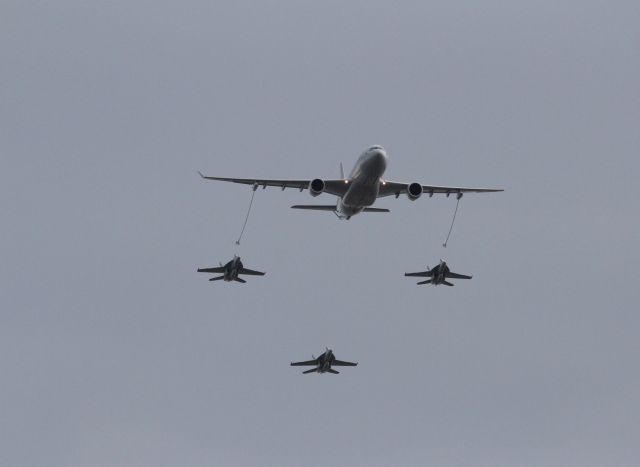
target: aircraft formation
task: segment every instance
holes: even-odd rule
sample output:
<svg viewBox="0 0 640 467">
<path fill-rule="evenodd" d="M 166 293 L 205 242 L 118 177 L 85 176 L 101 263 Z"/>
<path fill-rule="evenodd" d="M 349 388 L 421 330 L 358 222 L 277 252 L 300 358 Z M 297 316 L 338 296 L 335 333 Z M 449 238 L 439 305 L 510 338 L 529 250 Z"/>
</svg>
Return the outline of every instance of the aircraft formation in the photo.
<svg viewBox="0 0 640 467">
<path fill-rule="evenodd" d="M 376 200 L 381 197 L 406 195 L 409 200 L 414 201 L 426 193 L 430 198 L 435 194 L 456 195 L 458 202 L 465 193 L 501 192 L 503 189 L 457 187 L 426 185 L 415 182 L 406 183 L 390 181 L 383 178 L 388 162 L 388 155 L 381 145 L 373 145 L 362 153 L 348 177 L 345 177 L 341 164 L 341 179 L 259 179 L 206 176 L 199 172 L 203 179 L 237 183 L 251 186 L 254 193 L 260 187 L 278 187 L 282 190 L 289 188 L 297 189 L 301 192 L 307 189 L 313 198 L 325 193 L 336 196 L 337 203 L 329 205 L 316 204 L 310 205 L 292 205 L 292 209 L 333 212 L 340 220 L 348 220 L 360 213 L 374 212 L 378 213 L 389 212 L 388 209 L 372 207 Z M 240 258 L 234 254 L 233 259 L 225 264 L 220 263 L 219 267 L 199 268 L 197 272 L 220 274 L 209 279 L 211 281 L 218 281 L 247 283 L 240 275 L 264 276 L 265 272 L 245 268 Z M 448 279 L 471 279 L 472 276 L 452 272 L 445 261 L 441 259 L 438 265 L 423 272 L 405 273 L 406 277 L 423 277 L 427 279 L 416 284 L 420 285 L 425 284 L 454 286 Z M 326 348 L 325 352 L 318 357 L 308 361 L 292 362 L 290 366 L 313 366 L 302 374 L 319 373 L 339 374 L 331 366 L 356 366 L 357 363 L 337 360 L 331 349 Z M 247 220 L 251 208 L 250 204 Z"/>
</svg>

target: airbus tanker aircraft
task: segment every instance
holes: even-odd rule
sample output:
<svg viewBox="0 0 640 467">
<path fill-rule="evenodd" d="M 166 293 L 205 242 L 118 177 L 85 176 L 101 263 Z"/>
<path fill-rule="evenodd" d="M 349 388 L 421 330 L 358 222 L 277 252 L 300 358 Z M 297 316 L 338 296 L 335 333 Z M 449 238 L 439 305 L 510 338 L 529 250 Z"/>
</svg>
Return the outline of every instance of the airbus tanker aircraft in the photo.
<svg viewBox="0 0 640 467">
<path fill-rule="evenodd" d="M 330 180 L 323 179 L 301 180 L 249 179 L 206 176 L 199 172 L 202 178 L 250 185 L 256 190 L 259 186 L 265 187 L 295 188 L 301 191 L 308 189 L 312 197 L 316 197 L 323 193 L 327 193 L 338 197 L 337 203 L 332 205 L 295 205 L 291 208 L 333 212 L 341 219 L 348 219 L 361 212 L 389 212 L 388 209 L 371 207 L 378 198 L 394 195 L 397 199 L 401 194 L 406 194 L 409 199 L 414 201 L 426 193 L 431 197 L 435 194 L 455 194 L 459 200 L 467 192 L 499 192 L 503 189 L 454 187 L 425 185 L 416 182 L 410 183 L 404 183 L 389 181 L 382 178 L 387 167 L 388 159 L 387 153 L 382 146 L 374 145 L 365 150 L 359 158 L 349 176 L 345 177 L 341 166 L 341 178 Z"/>
</svg>

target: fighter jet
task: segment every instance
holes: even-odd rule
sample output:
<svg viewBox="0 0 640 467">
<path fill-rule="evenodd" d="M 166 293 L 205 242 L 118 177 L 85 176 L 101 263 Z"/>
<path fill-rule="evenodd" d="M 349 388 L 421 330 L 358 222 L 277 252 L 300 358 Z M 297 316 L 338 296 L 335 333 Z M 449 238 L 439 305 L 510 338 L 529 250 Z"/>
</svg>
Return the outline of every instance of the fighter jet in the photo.
<svg viewBox="0 0 640 467">
<path fill-rule="evenodd" d="M 430 277 L 431 279 L 416 283 L 419 285 L 428 284 L 438 285 L 443 284 L 449 286 L 455 285 L 445 279 L 471 279 L 473 276 L 459 274 L 451 272 L 446 262 L 441 259 L 439 264 L 435 267 L 424 272 L 405 273 L 405 276 L 414 277 Z"/>
<path fill-rule="evenodd" d="M 334 212 L 339 219 L 348 219 L 361 212 L 389 212 L 388 209 L 371 207 L 377 198 L 395 195 L 397 199 L 401 194 L 405 194 L 412 201 L 418 199 L 423 193 L 427 193 L 430 197 L 437 193 L 449 195 L 455 194 L 459 200 L 465 192 L 493 192 L 504 191 L 500 189 L 453 187 L 429 185 L 423 185 L 417 182 L 409 183 L 392 182 L 382 178 L 387 166 L 388 157 L 386 152 L 382 146 L 374 145 L 365 150 L 359 158 L 349 176 L 345 177 L 341 164 L 340 169 L 340 178 L 331 180 L 316 178 L 311 180 L 257 179 L 233 178 L 199 175 L 205 179 L 216 180 L 251 185 L 255 191 L 259 186 L 265 187 L 294 188 L 302 191 L 308 189 L 311 196 L 315 197 L 325 192 L 338 197 L 337 203 L 329 205 L 295 205 L 291 208 L 299 209 Z"/>
<path fill-rule="evenodd" d="M 213 277 L 208 280 L 211 281 L 223 280 L 228 282 L 235 281 L 243 283 L 247 281 L 239 277 L 240 274 L 259 276 L 265 275 L 265 272 L 261 272 L 249 269 L 243 267 L 243 263 L 241 262 L 241 258 L 236 255 L 235 254 L 233 259 L 224 265 L 220 262 L 220 267 L 206 268 L 201 268 L 197 269 L 197 272 L 213 273 L 219 273 L 224 274 L 221 276 Z"/>
<path fill-rule="evenodd" d="M 292 362 L 290 366 L 312 366 L 316 367 L 302 372 L 303 374 L 307 374 L 315 372 L 320 373 L 324 373 L 326 372 L 334 374 L 339 374 L 339 372 L 331 368 L 333 366 L 357 366 L 357 363 L 342 361 L 336 359 L 331 349 L 326 348 L 326 350 L 323 354 L 316 358 L 312 356 L 313 360 L 300 362 Z"/>
</svg>

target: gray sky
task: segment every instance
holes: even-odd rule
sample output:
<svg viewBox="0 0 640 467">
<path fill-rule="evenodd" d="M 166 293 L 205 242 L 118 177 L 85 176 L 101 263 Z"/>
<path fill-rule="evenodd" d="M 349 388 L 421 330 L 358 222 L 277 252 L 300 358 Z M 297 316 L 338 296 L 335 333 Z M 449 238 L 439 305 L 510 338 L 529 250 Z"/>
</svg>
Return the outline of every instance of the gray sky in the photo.
<svg viewBox="0 0 640 467">
<path fill-rule="evenodd" d="M 0 4 L 0 208 L 2 212 L 0 286 L 0 464 L 10 466 L 390 466 L 635 466 L 640 453 L 639 291 L 638 200 L 640 96 L 640 5 L 637 1 L 427 2 L 220 2 L 115 1 L 107 2 L 3 0 Z M 240 252 L 247 266 L 269 272 L 245 285 L 209 282 L 194 269 L 230 259 L 250 196 L 249 188 L 199 180 L 195 170 L 225 176 L 292 178 L 336 178 L 341 160 L 348 170 L 364 147 L 382 143 L 390 155 L 388 179 L 438 184 L 504 187 L 506 193 L 465 196 L 448 250 L 441 248 L 455 204 L 454 198 L 380 200 L 390 215 L 361 215 L 342 223 L 329 213 L 291 211 L 290 204 L 334 202 L 328 194 L 313 200 L 304 192 L 259 191 Z M 288 362 L 320 353 L 325 346 L 361 365 L 338 375 L 304 376 Z M 441 256 L 457 271 L 475 276 L 451 289 L 420 287 L 402 274 L 434 265 Z"/>
</svg>

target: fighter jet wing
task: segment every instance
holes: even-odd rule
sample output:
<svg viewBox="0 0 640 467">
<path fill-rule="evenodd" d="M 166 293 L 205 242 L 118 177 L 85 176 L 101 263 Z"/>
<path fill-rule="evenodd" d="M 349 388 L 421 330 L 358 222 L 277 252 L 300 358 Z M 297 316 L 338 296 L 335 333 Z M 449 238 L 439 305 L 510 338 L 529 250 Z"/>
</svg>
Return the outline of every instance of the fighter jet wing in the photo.
<svg viewBox="0 0 640 467">
<path fill-rule="evenodd" d="M 262 272 L 249 269 L 243 267 L 239 272 L 239 274 L 253 275 L 257 276 L 261 276 L 265 275 L 265 272 Z"/>
<path fill-rule="evenodd" d="M 447 279 L 448 278 L 461 279 L 470 279 L 473 277 L 469 275 L 464 275 L 451 272 L 450 272 L 446 274 Z"/>
<path fill-rule="evenodd" d="M 335 360 L 330 364 L 333 366 L 356 366 L 359 364 L 355 363 L 337 360 Z"/>
<path fill-rule="evenodd" d="M 201 268 L 197 269 L 197 272 L 214 273 L 223 273 L 225 272 L 225 268 L 223 267 L 214 267 L 212 268 Z"/>
<path fill-rule="evenodd" d="M 422 185 L 422 192 L 430 194 L 453 194 L 473 192 L 475 193 L 492 192 L 500 192 L 504 191 L 503 189 L 483 188 L 453 187 L 426 185 Z M 378 197 L 383 197 L 393 195 L 398 195 L 407 192 L 407 188 L 411 184 L 407 183 L 403 183 L 388 181 L 384 181 L 380 186 Z"/>
<path fill-rule="evenodd" d="M 252 185 L 256 187 L 278 187 L 283 190 L 287 188 L 295 188 L 301 191 L 308 188 L 311 180 L 287 180 L 265 179 L 255 179 L 233 178 L 206 176 L 198 172 L 203 179 L 222 181 L 248 185 Z M 344 179 L 339 180 L 324 180 L 325 187 L 324 192 L 337 196 L 342 197 L 350 186 Z"/>
<path fill-rule="evenodd" d="M 425 272 L 406 273 L 405 272 L 405 276 L 412 277 L 432 277 L 433 275 L 432 271 L 423 271 Z"/>
<path fill-rule="evenodd" d="M 292 361 L 291 366 L 314 366 L 318 364 L 317 358 L 316 360 L 307 361 L 297 362 L 293 362 Z"/>
</svg>

